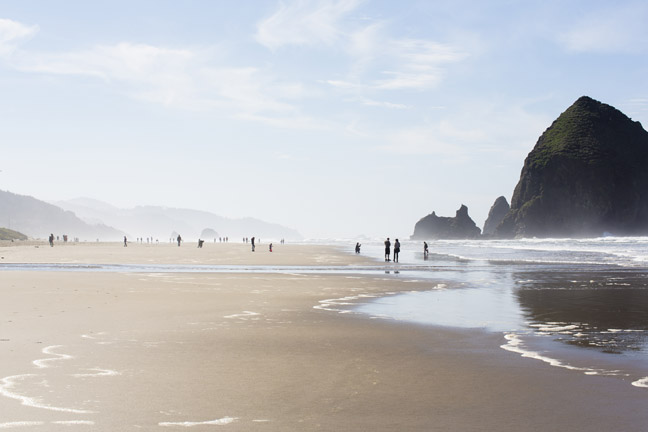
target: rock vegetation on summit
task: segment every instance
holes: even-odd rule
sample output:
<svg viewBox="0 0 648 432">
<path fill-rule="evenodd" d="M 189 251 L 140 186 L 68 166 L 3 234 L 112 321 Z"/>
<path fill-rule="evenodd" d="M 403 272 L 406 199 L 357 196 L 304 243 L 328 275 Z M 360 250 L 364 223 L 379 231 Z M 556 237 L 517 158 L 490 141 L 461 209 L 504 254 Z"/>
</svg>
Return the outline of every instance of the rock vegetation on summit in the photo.
<svg viewBox="0 0 648 432">
<path fill-rule="evenodd" d="M 617 109 L 588 97 L 583 96 L 558 117 L 541 136 L 525 160 L 520 179 L 514 191 L 510 210 L 495 232 L 498 237 L 594 237 L 609 233 L 616 235 L 648 234 L 648 134 L 639 122 L 633 121 Z"/>
</svg>

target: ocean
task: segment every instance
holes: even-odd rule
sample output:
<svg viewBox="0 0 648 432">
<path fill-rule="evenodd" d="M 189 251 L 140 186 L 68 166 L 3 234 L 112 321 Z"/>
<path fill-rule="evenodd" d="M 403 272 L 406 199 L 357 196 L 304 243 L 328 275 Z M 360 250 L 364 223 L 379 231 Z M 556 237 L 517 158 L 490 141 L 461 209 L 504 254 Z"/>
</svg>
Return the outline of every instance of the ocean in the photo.
<svg viewBox="0 0 648 432">
<path fill-rule="evenodd" d="M 370 316 L 436 326 L 481 329 L 502 334 L 502 348 L 523 357 L 586 374 L 619 377 L 636 387 L 648 388 L 648 237 L 624 238 L 605 237 L 594 239 L 555 239 L 429 241 L 429 257 L 424 261 L 422 241 L 402 241 L 400 263 L 385 263 L 385 270 L 393 277 L 434 281 L 434 290 L 398 294 L 364 302 L 356 307 L 356 311 Z M 372 241 L 362 245 L 362 253 L 380 258 L 384 255 L 382 241 Z"/>
</svg>

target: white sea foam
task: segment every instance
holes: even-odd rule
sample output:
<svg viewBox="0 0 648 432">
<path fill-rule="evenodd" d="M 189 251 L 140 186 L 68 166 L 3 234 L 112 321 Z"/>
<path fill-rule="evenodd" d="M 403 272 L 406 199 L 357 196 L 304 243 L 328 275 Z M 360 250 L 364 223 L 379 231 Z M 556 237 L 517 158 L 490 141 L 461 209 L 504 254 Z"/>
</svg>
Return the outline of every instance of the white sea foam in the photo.
<svg viewBox="0 0 648 432">
<path fill-rule="evenodd" d="M 39 421 L 17 421 L 15 422 L 10 422 L 0 423 L 0 429 L 7 429 L 20 427 L 31 426 L 41 426 L 45 424 L 45 422 Z"/>
<path fill-rule="evenodd" d="M 542 361 L 552 366 L 564 368 L 570 370 L 579 371 L 589 375 L 618 375 L 612 371 L 585 367 L 579 367 L 564 363 L 559 360 L 546 356 L 534 351 L 528 350 L 524 345 L 519 335 L 514 333 L 508 333 L 504 335 L 508 343 L 501 345 L 501 348 L 511 352 L 517 353 L 526 358 L 530 358 Z"/>
<path fill-rule="evenodd" d="M 92 371 L 97 371 L 94 373 L 83 373 L 73 374 L 72 376 L 76 378 L 91 377 L 114 376 L 120 375 L 120 373 L 116 371 L 112 370 L 97 368 L 90 368 L 92 369 L 87 369 L 85 370 Z"/>
<path fill-rule="evenodd" d="M 579 329 L 580 325 L 575 324 L 557 323 L 547 323 L 545 324 L 531 324 L 530 327 L 534 327 L 540 332 L 552 333 L 557 332 L 568 332 L 571 330 Z"/>
<path fill-rule="evenodd" d="M 358 294 L 360 295 L 346 296 L 341 298 L 325 299 L 319 301 L 319 305 L 313 306 L 314 309 L 323 310 L 332 312 L 343 313 L 350 313 L 351 311 L 347 309 L 340 308 L 340 306 L 349 306 L 354 305 L 357 300 L 364 298 L 375 298 L 376 296 L 368 294 Z"/>
<path fill-rule="evenodd" d="M 260 313 L 249 311 L 243 311 L 243 312 L 239 314 L 235 314 L 224 316 L 224 318 L 228 319 L 237 318 L 242 319 L 246 319 L 249 317 L 256 316 L 260 315 Z"/>
<path fill-rule="evenodd" d="M 52 424 L 63 425 L 93 425 L 96 423 L 92 421 L 80 420 L 71 420 L 69 421 L 52 421 Z"/>
<path fill-rule="evenodd" d="M 196 422 L 160 422 L 158 426 L 169 427 L 179 426 L 184 427 L 189 427 L 205 425 L 224 425 L 229 424 L 235 422 L 239 418 L 227 417 L 223 417 L 225 418 L 208 421 Z"/>
<path fill-rule="evenodd" d="M 637 387 L 648 388 L 648 377 L 645 377 L 636 381 L 632 382 L 632 385 Z"/>
<path fill-rule="evenodd" d="M 49 346 L 43 349 L 42 354 L 53 355 L 57 357 L 34 360 L 33 363 L 36 367 L 42 369 L 51 367 L 49 363 L 63 360 L 72 359 L 73 357 L 69 355 L 65 354 L 58 354 L 51 351 L 55 349 L 62 347 L 59 345 L 54 346 Z"/>
<path fill-rule="evenodd" d="M 10 422 L 0 423 L 0 429 L 8 429 L 21 427 L 34 426 L 44 426 L 46 423 L 43 421 L 18 421 L 14 422 Z M 52 421 L 51 424 L 58 425 L 92 425 L 96 424 L 92 421 L 78 420 L 72 420 L 68 421 Z"/>
<path fill-rule="evenodd" d="M 52 411 L 74 413 L 83 414 L 94 413 L 94 411 L 84 410 L 62 407 L 57 407 L 45 404 L 36 398 L 22 395 L 12 391 L 18 382 L 28 378 L 38 376 L 33 374 L 25 374 L 23 375 L 18 375 L 6 377 L 0 380 L 0 395 L 12 399 L 20 401 L 22 405 L 28 406 L 30 407 L 44 409 Z"/>
</svg>

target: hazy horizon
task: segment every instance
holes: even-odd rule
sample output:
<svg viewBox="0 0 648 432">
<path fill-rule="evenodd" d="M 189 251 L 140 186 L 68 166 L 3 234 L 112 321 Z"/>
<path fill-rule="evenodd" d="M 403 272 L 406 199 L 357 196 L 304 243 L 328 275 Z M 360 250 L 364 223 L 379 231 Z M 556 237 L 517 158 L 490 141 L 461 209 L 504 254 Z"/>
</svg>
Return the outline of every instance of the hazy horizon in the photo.
<svg viewBox="0 0 648 432">
<path fill-rule="evenodd" d="M 8 0 L 0 8 L 0 114 L 2 122 L 0 189 L 50 202 L 89 197 L 122 208 L 149 205 L 207 211 L 228 218 L 250 217 L 296 229 L 306 238 L 410 236 L 417 221 L 432 212 L 451 217 L 463 203 L 480 229 L 496 197 L 511 199 L 524 159 L 546 127 L 583 94 L 615 107 L 633 119 L 648 125 L 648 28 L 648 4 L 640 1 L 532 1 L 528 2 L 428 1 L 251 1 L 247 2 L 173 1 L 52 2 Z"/>
</svg>

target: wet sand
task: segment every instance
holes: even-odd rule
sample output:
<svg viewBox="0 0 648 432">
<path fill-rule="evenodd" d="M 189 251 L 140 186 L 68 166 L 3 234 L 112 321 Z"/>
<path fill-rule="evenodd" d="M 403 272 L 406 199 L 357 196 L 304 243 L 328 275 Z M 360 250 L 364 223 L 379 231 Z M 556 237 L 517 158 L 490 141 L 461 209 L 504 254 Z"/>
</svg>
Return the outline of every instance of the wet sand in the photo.
<svg viewBox="0 0 648 432">
<path fill-rule="evenodd" d="M 114 431 L 119 430 L 343 431 L 541 431 L 552 430 L 587 431 L 644 431 L 648 420 L 648 392 L 617 379 L 586 376 L 527 359 L 499 348 L 505 341 L 501 334 L 408 325 L 341 312 L 331 299 L 431 288 L 426 282 L 410 283 L 386 277 L 281 274 L 125 273 L 2 271 L 0 275 L 0 429 L 45 431 L 70 430 Z M 285 265 L 336 265 L 368 263 L 367 257 L 344 254 L 332 248 L 291 245 L 277 246 L 271 255 L 264 244 L 253 254 L 242 244 L 207 244 L 203 247 L 161 245 L 84 244 L 50 248 L 47 244 L 0 248 L 1 262 L 163 263 Z"/>
</svg>

